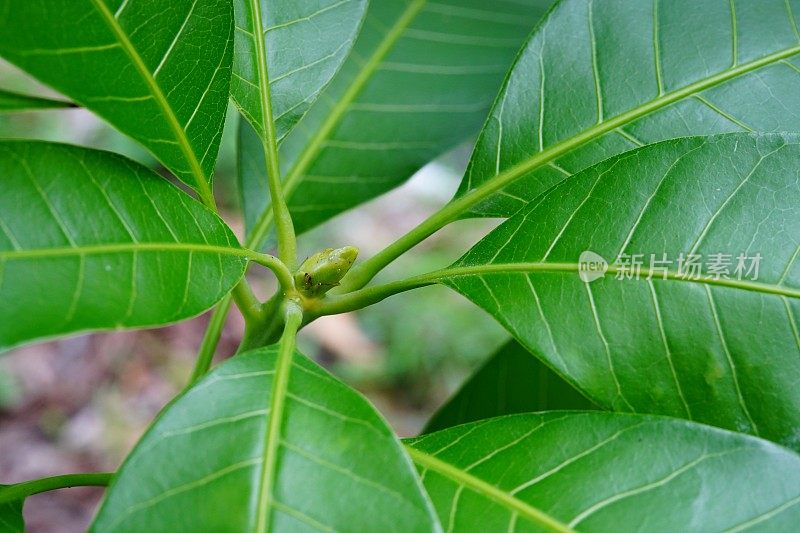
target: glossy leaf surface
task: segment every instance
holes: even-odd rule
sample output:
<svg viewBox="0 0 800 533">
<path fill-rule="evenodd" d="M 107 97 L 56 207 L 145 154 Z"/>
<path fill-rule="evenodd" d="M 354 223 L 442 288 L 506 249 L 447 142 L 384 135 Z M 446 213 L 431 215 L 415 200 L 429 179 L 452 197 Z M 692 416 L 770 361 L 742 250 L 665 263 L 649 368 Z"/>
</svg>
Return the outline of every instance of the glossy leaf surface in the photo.
<svg viewBox="0 0 800 533">
<path fill-rule="evenodd" d="M 433 416 L 425 426 L 425 433 L 436 431 L 461 424 L 511 414 L 552 410 L 593 409 L 593 404 L 517 342 L 511 340 L 490 356 L 488 360 L 464 382 L 460 388 Z"/>
<path fill-rule="evenodd" d="M 751 2 L 744 0 L 672 0 L 611 0 L 605 1 L 562 0 L 532 36 L 519 58 L 486 123 L 458 194 L 463 194 L 490 182 L 505 185 L 472 208 L 471 216 L 509 216 L 558 181 L 597 162 L 640 145 L 677 137 L 747 130 L 763 132 L 800 131 L 800 4 L 798 0 Z"/>
<path fill-rule="evenodd" d="M 263 92 L 269 91 L 271 112 L 274 118 L 277 140 L 281 140 L 305 113 L 341 65 L 354 42 L 367 5 L 367 0 L 317 0 L 311 1 L 281 0 L 236 0 L 235 51 L 231 93 L 242 113 L 263 139 L 264 133 Z"/>
<path fill-rule="evenodd" d="M 0 306 L 0 350 L 35 339 L 90 330 L 159 325 L 196 315 L 220 300 L 240 278 L 246 264 L 234 235 L 219 217 L 150 170 L 118 155 L 64 145 L 39 142 L 3 141 L 0 145 Z"/>
<path fill-rule="evenodd" d="M 758 435 L 797 449 L 800 423 L 800 324 L 800 182 L 798 178 L 800 144 L 795 136 L 730 134 L 706 138 L 687 138 L 659 143 L 606 160 L 557 185 L 488 235 L 446 272 L 449 284 L 493 315 L 527 348 L 538 355 L 603 408 L 673 415 Z M 608 264 L 605 276 L 586 284 L 578 275 L 579 261 L 586 250 Z"/>
<path fill-rule="evenodd" d="M 230 0 L 176 0 L 168 2 L 154 2 L 147 0 L 33 0 L 7 2 L 0 17 L 0 55 L 104 118 L 117 128 L 142 143 L 184 182 L 194 187 L 206 198 L 210 198 L 210 181 L 217 154 L 228 100 L 232 55 L 233 12 Z"/>
<path fill-rule="evenodd" d="M 275 382 L 276 349 L 268 348 L 237 356 L 220 366 L 166 408 L 127 459 L 112 485 L 93 525 L 96 531 L 150 531 L 168 528 L 198 531 L 253 531 L 262 518 L 271 531 L 332 530 L 430 531 L 436 528 L 434 513 L 410 462 L 392 431 L 364 398 L 299 354 L 295 354 L 284 393 L 285 400 L 275 474 L 265 477 L 263 469 L 270 412 L 270 400 Z M 272 505 L 259 506 L 259 495 L 265 478 L 274 478 Z"/>
<path fill-rule="evenodd" d="M 365 20 L 350 56 L 314 105 L 285 140 L 281 149 L 281 163 L 296 229 L 302 232 L 345 210 L 396 187 L 433 158 L 477 132 L 504 75 L 528 33 L 551 1 L 547 0 L 500 1 L 489 4 L 481 0 L 409 0 L 371 1 Z M 247 227 L 251 230 L 269 202 L 259 139 L 245 124 L 241 124 L 240 159 L 250 162 L 241 176 Z"/>
<path fill-rule="evenodd" d="M 762 440 L 680 420 L 648 416 L 601 413 L 552 412 L 538 415 L 513 415 L 456 427 L 410 441 L 410 453 L 418 466 L 443 525 L 449 531 L 473 531 L 476 523 L 487 531 L 535 531 L 574 530 L 591 532 L 636 531 L 736 531 L 749 530 L 782 531 L 793 529 L 800 519 L 800 456 Z"/>
</svg>

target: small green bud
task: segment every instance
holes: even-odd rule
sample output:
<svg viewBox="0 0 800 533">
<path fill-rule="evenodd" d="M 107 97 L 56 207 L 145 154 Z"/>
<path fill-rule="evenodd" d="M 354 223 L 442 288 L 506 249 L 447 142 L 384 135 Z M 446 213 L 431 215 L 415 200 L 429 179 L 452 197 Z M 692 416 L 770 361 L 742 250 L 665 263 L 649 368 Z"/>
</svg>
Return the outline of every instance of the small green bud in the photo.
<svg viewBox="0 0 800 533">
<path fill-rule="evenodd" d="M 323 295 L 328 291 L 339 284 L 339 282 L 350 269 L 358 256 L 358 249 L 352 246 L 348 246 L 337 249 L 326 248 L 308 257 L 294 274 L 295 286 L 303 295 L 311 297 L 318 297 Z"/>
</svg>

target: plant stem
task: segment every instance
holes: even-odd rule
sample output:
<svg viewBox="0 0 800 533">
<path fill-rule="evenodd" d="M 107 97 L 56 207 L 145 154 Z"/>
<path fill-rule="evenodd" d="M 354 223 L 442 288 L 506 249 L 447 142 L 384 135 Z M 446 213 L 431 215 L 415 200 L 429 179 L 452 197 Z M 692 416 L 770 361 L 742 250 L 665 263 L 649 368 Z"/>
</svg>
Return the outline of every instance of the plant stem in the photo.
<svg viewBox="0 0 800 533">
<path fill-rule="evenodd" d="M 245 318 L 248 327 L 252 327 L 252 324 L 264 323 L 269 317 L 265 317 L 264 308 L 254 295 L 246 282 L 243 278 L 234 288 L 231 293 L 221 300 L 214 310 L 200 346 L 196 362 L 188 384 L 189 388 L 206 374 L 211 366 L 216 349 L 228 314 L 230 310 L 232 299 L 236 300 L 237 305 Z M 287 267 L 276 257 L 266 254 L 246 250 L 246 255 L 249 259 L 270 269 L 276 276 L 284 294 L 293 290 L 293 278 Z"/>
<path fill-rule="evenodd" d="M 187 388 L 195 384 L 200 378 L 206 374 L 211 366 L 226 318 L 231 306 L 232 294 L 228 294 L 220 302 L 214 310 L 211 317 L 202 341 L 194 368 L 188 383 Z"/>
<path fill-rule="evenodd" d="M 461 201 L 468 197 L 464 196 L 457 200 L 448 204 L 425 220 L 409 232 L 372 257 L 357 265 L 344 277 L 339 286 L 332 291 L 336 294 L 348 293 L 360 289 L 369 283 L 382 269 L 409 250 L 454 220 L 471 204 Z"/>
<path fill-rule="evenodd" d="M 360 309 L 374 304 L 390 296 L 410 290 L 435 284 L 443 275 L 443 271 L 438 271 L 410 278 L 365 288 L 341 295 L 328 295 L 324 298 L 320 299 L 316 305 L 309 306 L 306 311 L 306 321 L 311 321 L 321 316 L 344 313 Z"/>
<path fill-rule="evenodd" d="M 252 33 L 256 50 L 256 62 L 258 67 L 263 129 L 262 142 L 266 163 L 266 168 L 272 208 L 276 223 L 279 257 L 289 268 L 293 268 L 296 258 L 296 238 L 292 219 L 282 189 L 278 155 L 277 138 L 273 116 L 265 48 L 260 4 L 259 0 L 250 0 L 250 4 L 253 21 Z"/>
<path fill-rule="evenodd" d="M 100 473 L 83 473 L 62 475 L 38 479 L 20 483 L 0 488 L 0 503 L 4 503 L 17 500 L 22 499 L 31 495 L 57 489 L 79 486 L 107 486 L 110 482 L 114 474 L 113 472 L 102 472 Z"/>
<path fill-rule="evenodd" d="M 293 268 L 296 257 L 296 239 L 293 225 L 284 194 L 279 190 L 283 187 L 280 178 L 277 147 L 271 109 L 271 102 L 264 48 L 260 8 L 258 0 L 250 0 L 254 27 L 252 32 L 255 37 L 265 131 L 264 137 L 269 140 L 263 140 L 272 209 L 263 213 L 250 237 L 246 240 L 246 247 L 252 249 L 258 248 L 266 235 L 274 218 L 278 237 L 279 256 L 289 270 Z M 348 104 L 358 96 L 368 80 L 400 37 L 403 31 L 425 5 L 424 0 L 414 0 L 394 26 L 343 96 L 340 102 L 326 120 L 306 149 L 287 177 L 286 194 L 290 193 L 298 183 L 325 138 L 332 130 L 348 108 Z M 220 335 L 207 331 L 202 347 L 212 351 Z M 217 318 L 222 322 L 230 308 L 229 301 L 226 306 L 220 304 L 212 319 Z M 290 274 L 278 277 L 284 292 L 294 285 Z M 277 276 L 279 271 L 273 269 Z"/>
<path fill-rule="evenodd" d="M 264 459 L 260 479 L 258 499 L 258 510 L 256 520 L 256 531 L 266 531 L 266 526 L 269 519 L 269 511 L 272 506 L 273 491 L 283 419 L 283 414 L 290 373 L 296 342 L 296 335 L 303 319 L 302 311 L 299 305 L 292 300 L 286 300 L 285 305 L 285 324 L 283 333 L 280 339 L 274 377 L 271 391 L 268 426 L 264 439 Z"/>
<path fill-rule="evenodd" d="M 290 293 L 294 288 L 294 281 L 293 276 L 286 264 L 274 256 L 268 254 L 264 254 L 250 250 L 248 250 L 249 254 L 248 257 L 253 261 L 271 270 L 275 275 L 284 293 Z"/>
<path fill-rule="evenodd" d="M 239 309 L 246 321 L 258 320 L 260 313 L 261 305 L 244 277 L 233 289 L 231 294 Z"/>
<path fill-rule="evenodd" d="M 390 296 L 413 289 L 430 285 L 444 280 L 468 276 L 475 276 L 495 274 L 532 273 L 573 273 L 577 276 L 580 271 L 580 263 L 548 262 L 520 262 L 518 263 L 496 263 L 449 267 L 390 283 L 368 287 L 340 295 L 329 295 L 307 308 L 306 319 L 312 320 L 321 316 L 346 312 L 359 309 L 378 302 Z M 774 294 L 789 298 L 800 298 L 800 290 L 783 286 L 752 281 L 721 278 L 688 277 L 680 272 L 667 270 L 656 272 L 649 269 L 642 269 L 640 275 L 647 278 L 659 276 L 672 281 L 726 287 L 766 294 Z M 616 275 L 624 271 L 624 266 L 611 264 L 606 267 L 604 275 Z"/>
<path fill-rule="evenodd" d="M 280 311 L 281 311 L 285 296 L 283 293 L 278 292 L 261 306 L 261 318 L 257 321 L 246 324 L 245 331 L 239 347 L 238 352 L 242 352 L 276 343 L 279 339 L 284 326 L 284 318 Z"/>
</svg>

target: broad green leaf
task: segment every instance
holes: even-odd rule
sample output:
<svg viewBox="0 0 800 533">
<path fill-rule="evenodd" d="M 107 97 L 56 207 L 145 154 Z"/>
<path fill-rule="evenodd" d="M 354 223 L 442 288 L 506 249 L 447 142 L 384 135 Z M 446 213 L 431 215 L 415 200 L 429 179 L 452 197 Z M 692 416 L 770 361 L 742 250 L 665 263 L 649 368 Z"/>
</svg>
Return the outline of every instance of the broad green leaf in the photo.
<svg viewBox="0 0 800 533">
<path fill-rule="evenodd" d="M 499 96 L 482 133 L 458 195 L 482 188 L 471 211 L 463 215 L 508 217 L 556 182 L 597 162 L 640 145 L 677 137 L 748 130 L 763 132 L 800 131 L 800 0 L 773 0 L 756 3 L 744 0 L 608 0 L 602 1 L 562 0 L 532 35 Z"/>
<path fill-rule="evenodd" d="M 276 379 L 276 351 L 274 347 L 239 355 L 220 366 L 166 408 L 123 464 L 108 491 L 92 529 L 99 531 L 149 531 L 169 529 L 187 531 L 253 531 L 261 518 L 270 531 L 320 530 L 329 531 L 424 531 L 438 528 L 434 513 L 411 464 L 390 428 L 364 398 L 297 353 L 282 387 Z M 263 474 L 272 394 L 278 392 L 284 397 L 283 418 L 279 423 L 277 469 L 270 477 Z M 274 503 L 266 508 L 259 505 L 261 490 L 272 491 Z M 263 487 L 266 477 L 274 480 L 272 487 Z"/>
<path fill-rule="evenodd" d="M 24 500 L 18 500 L 14 501 L 0 503 L 0 532 L 5 533 L 23 533 L 25 529 L 23 510 Z M 0 484 L 0 495 L 5 486 Z"/>
<path fill-rule="evenodd" d="M 299 2 L 295 0 L 235 0 L 235 47 L 231 94 L 243 114 L 262 138 L 266 138 L 264 116 L 274 117 L 276 141 L 280 141 L 305 113 L 342 64 L 354 41 L 367 6 L 367 0 L 316 0 Z"/>
<path fill-rule="evenodd" d="M 426 433 L 470 422 L 509 414 L 553 410 L 578 409 L 594 409 L 593 404 L 513 339 L 507 343 L 489 358 L 433 416 L 424 427 Z"/>
<path fill-rule="evenodd" d="M 362 29 L 350 55 L 331 83 L 281 146 L 281 164 L 296 230 L 304 231 L 356 205 L 396 187 L 433 158 L 476 133 L 516 52 L 551 0 L 500 0 L 489 4 L 482 0 L 375 0 L 370 3 Z M 264 225 L 271 221 L 260 141 L 246 124 L 240 125 L 241 158 L 254 161 L 241 176 L 247 226 L 251 231 L 262 212 Z"/>
<path fill-rule="evenodd" d="M 142 143 L 183 181 L 197 189 L 207 203 L 212 203 L 210 183 L 220 141 L 228 99 L 232 56 L 233 13 L 230 0 L 175 0 L 167 2 L 140 0 L 27 0 L 7 2 L 0 14 L 0 55 L 104 118 L 117 128 Z"/>
<path fill-rule="evenodd" d="M 800 450 L 800 308 L 800 182 L 798 178 L 800 140 L 793 136 L 736 134 L 665 141 L 617 156 L 594 166 L 557 185 L 483 239 L 450 268 L 442 271 L 440 278 L 497 318 L 520 342 L 604 408 L 677 416 L 758 435 Z M 586 284 L 577 272 L 586 251 L 593 252 L 595 264 L 608 263 L 606 275 Z"/>
<path fill-rule="evenodd" d="M 0 113 L 4 112 L 23 111 L 43 109 L 62 108 L 75 107 L 69 102 L 39 97 L 33 96 L 2 90 L 0 88 Z"/>
<path fill-rule="evenodd" d="M 485 531 L 532 531 L 575 530 L 591 532 L 642 531 L 786 531 L 795 529 L 800 519 L 800 456 L 766 441 L 681 420 L 649 416 L 602 413 L 551 412 L 542 414 L 512 415 L 460 426 L 410 441 L 409 452 L 422 473 L 424 483 L 447 531 L 473 531 L 476 523 Z"/>
<path fill-rule="evenodd" d="M 0 351 L 26 341 L 82 331 L 165 324 L 195 315 L 215 304 L 239 281 L 245 266 L 245 257 L 233 234 L 219 217 L 153 172 L 121 156 L 70 146 L 40 142 L 0 141 L 0 316 Z"/>
</svg>

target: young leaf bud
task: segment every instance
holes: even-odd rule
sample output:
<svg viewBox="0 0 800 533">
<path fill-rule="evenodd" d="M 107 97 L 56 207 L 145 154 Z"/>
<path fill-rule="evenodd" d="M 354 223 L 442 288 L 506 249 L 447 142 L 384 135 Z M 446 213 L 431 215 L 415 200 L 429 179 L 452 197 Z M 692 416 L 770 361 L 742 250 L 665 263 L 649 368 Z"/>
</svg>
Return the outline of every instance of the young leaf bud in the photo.
<svg viewBox="0 0 800 533">
<path fill-rule="evenodd" d="M 358 256 L 358 249 L 352 246 L 347 246 L 338 249 L 326 248 L 308 257 L 294 274 L 295 284 L 298 291 L 309 297 L 320 297 L 328 291 L 339 284 L 339 282 L 350 269 Z"/>
</svg>

